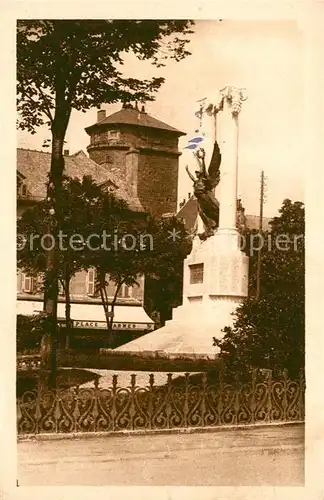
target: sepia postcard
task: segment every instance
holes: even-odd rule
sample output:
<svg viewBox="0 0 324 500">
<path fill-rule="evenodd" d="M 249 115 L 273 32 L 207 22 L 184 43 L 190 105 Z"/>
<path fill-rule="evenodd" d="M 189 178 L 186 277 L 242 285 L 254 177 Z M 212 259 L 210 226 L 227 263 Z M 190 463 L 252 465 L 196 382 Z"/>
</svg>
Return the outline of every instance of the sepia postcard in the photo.
<svg viewBox="0 0 324 500">
<path fill-rule="evenodd" d="M 323 347 L 321 318 L 323 237 L 321 232 L 323 168 L 319 147 L 323 128 L 322 82 L 321 2 L 258 3 L 250 2 L 233 5 L 188 4 L 187 8 L 159 3 L 47 3 L 18 1 L 6 6 L 2 31 L 4 118 L 3 122 L 4 212 L 3 285 L 1 300 L 3 304 L 3 467 L 2 488 L 5 498 L 158 498 L 323 498 L 324 490 L 320 472 L 324 465 L 321 385 Z"/>
</svg>

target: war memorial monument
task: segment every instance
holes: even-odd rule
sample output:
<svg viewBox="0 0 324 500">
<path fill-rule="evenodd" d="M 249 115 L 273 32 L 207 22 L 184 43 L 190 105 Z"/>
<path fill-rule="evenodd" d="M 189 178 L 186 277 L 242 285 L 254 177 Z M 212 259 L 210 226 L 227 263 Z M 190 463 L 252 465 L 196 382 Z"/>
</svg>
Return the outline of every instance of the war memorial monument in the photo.
<svg viewBox="0 0 324 500">
<path fill-rule="evenodd" d="M 232 86 L 228 86 L 220 90 L 216 99 L 206 99 L 201 107 L 201 112 L 213 130 L 213 150 L 207 171 L 205 163 L 205 151 L 201 148 L 194 154 L 198 167 L 193 175 L 187 166 L 187 172 L 193 182 L 194 193 L 198 203 L 198 234 L 194 237 L 192 250 L 184 262 L 183 293 L 183 304 L 173 310 L 173 317 L 163 327 L 145 335 L 118 348 L 117 351 L 132 353 L 141 352 L 153 352 L 172 356 L 194 356 L 198 358 L 213 358 L 217 353 L 217 348 L 213 346 L 213 337 L 220 338 L 224 335 L 223 328 L 233 323 L 233 313 L 237 307 L 248 294 L 248 257 L 240 250 L 240 237 L 236 225 L 236 210 L 237 202 L 239 118 L 245 98 L 243 90 Z M 218 201 L 213 192 L 218 184 Z"/>
</svg>

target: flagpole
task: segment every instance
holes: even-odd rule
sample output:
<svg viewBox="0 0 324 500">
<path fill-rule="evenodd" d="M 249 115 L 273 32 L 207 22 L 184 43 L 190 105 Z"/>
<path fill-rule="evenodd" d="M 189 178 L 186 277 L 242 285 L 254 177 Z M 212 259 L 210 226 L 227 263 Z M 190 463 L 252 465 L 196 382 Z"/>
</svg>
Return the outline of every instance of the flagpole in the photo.
<svg viewBox="0 0 324 500">
<path fill-rule="evenodd" d="M 216 109 L 214 109 L 213 113 L 212 117 L 213 116 L 213 142 L 214 144 L 217 140 L 217 114 Z"/>
</svg>

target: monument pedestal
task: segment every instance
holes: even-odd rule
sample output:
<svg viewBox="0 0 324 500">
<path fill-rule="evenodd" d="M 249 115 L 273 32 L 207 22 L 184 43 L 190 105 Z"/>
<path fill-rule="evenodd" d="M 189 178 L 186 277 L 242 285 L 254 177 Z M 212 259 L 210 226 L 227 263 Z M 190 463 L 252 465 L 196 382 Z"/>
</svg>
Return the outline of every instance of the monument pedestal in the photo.
<svg viewBox="0 0 324 500">
<path fill-rule="evenodd" d="M 239 234 L 234 230 L 221 230 L 204 241 L 200 241 L 198 237 L 194 239 L 192 251 L 184 263 L 183 304 L 173 310 L 173 318 L 167 322 L 165 326 L 116 349 L 117 351 L 132 352 L 157 352 L 165 354 L 171 357 L 182 356 L 204 358 L 213 358 L 219 350 L 213 344 L 213 337 L 222 338 L 224 334 L 222 330 L 226 326 L 230 326 L 234 323 L 232 314 L 247 294 L 248 288 L 248 257 L 239 250 Z"/>
</svg>

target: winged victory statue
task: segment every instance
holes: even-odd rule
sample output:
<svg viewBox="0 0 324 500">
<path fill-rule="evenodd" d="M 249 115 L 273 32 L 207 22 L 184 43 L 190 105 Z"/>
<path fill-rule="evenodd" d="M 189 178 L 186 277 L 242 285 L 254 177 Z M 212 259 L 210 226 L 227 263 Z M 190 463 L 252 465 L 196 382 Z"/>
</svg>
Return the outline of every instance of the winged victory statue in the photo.
<svg viewBox="0 0 324 500">
<path fill-rule="evenodd" d="M 200 239 L 204 240 L 213 235 L 219 224 L 219 203 L 215 197 L 214 192 L 215 187 L 218 185 L 220 178 L 221 153 L 217 141 L 215 141 L 212 155 L 209 167 L 207 172 L 205 161 L 205 151 L 202 147 L 194 154 L 198 163 L 198 170 L 195 171 L 196 177 L 190 172 L 188 166 L 186 166 L 186 170 L 193 183 L 194 194 L 198 203 L 198 212 L 204 224 L 204 232 L 198 235 Z"/>
</svg>

